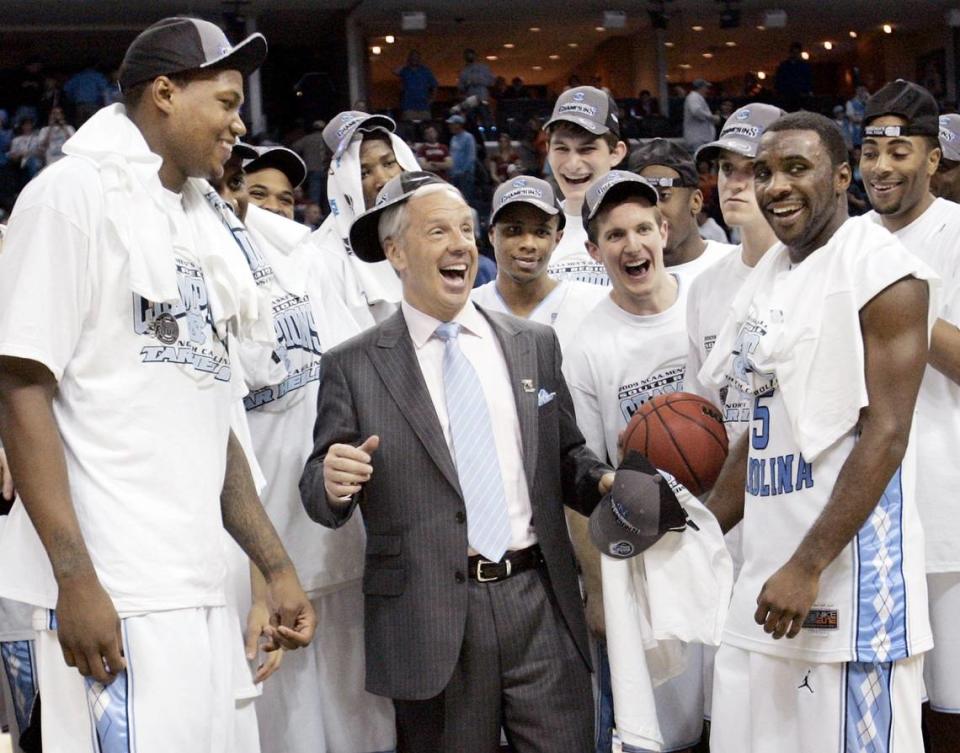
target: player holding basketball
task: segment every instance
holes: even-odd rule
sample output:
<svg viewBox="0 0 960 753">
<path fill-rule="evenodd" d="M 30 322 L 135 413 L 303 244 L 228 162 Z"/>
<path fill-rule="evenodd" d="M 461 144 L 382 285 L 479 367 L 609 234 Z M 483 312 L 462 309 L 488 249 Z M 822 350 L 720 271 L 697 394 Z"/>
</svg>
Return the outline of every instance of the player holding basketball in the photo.
<svg viewBox="0 0 960 753">
<path fill-rule="evenodd" d="M 567 279 L 607 286 L 610 282 L 602 264 L 588 253 L 585 245 L 587 237 L 582 221 L 581 208 L 585 192 L 590 185 L 603 177 L 623 160 L 627 152 L 626 144 L 621 140 L 616 102 L 606 93 L 594 87 L 582 86 L 564 91 L 556 101 L 551 118 L 544 127 L 549 137 L 548 163 L 552 174 L 564 197 L 563 208 L 565 216 L 564 235 L 552 255 L 548 269 L 551 277 L 560 280 Z"/>
<path fill-rule="evenodd" d="M 574 400 L 577 422 L 591 451 L 615 464 L 618 459 L 618 436 L 641 405 L 656 395 L 683 391 L 686 354 L 686 285 L 664 265 L 664 249 L 668 235 L 666 222 L 659 210 L 657 192 L 646 180 L 630 172 L 614 170 L 588 187 L 583 203 L 583 222 L 588 234 L 587 248 L 594 259 L 603 264 L 611 282 L 611 291 L 585 319 L 565 357 L 564 372 Z M 655 689 L 657 712 L 665 750 L 685 750 L 700 741 L 703 723 L 702 669 L 698 646 L 692 646 L 686 672 Z M 596 638 L 604 635 L 599 555 L 590 543 L 584 517 L 576 515 L 567 516 L 584 579 L 588 623 Z M 609 680 L 598 673 L 603 713 Z M 612 726 L 609 708 L 600 718 L 600 725 Z M 602 642 L 600 666 L 606 664 Z"/>
<path fill-rule="evenodd" d="M 960 518 L 954 498 L 944 491 L 958 486 L 960 474 L 951 459 L 954 448 L 960 447 L 960 287 L 960 205 L 931 194 L 931 179 L 936 173 L 941 156 L 937 103 L 928 91 L 913 83 L 898 79 L 879 90 L 867 101 L 864 122 L 864 136 L 860 165 L 867 194 L 874 208 L 866 217 L 890 231 L 910 250 L 940 274 L 942 283 L 928 362 L 917 402 L 918 427 L 916 438 L 918 470 L 917 497 L 926 540 L 927 580 L 934 647 L 924 659 L 924 679 L 931 707 L 930 731 L 935 750 L 945 750 L 960 743 L 960 642 L 954 624 L 960 609 Z"/>
<path fill-rule="evenodd" d="M 743 518 L 743 566 L 737 579 L 715 667 L 711 744 L 713 753 L 760 753 L 772 749 L 823 753 L 865 750 L 910 753 L 922 750 L 920 719 L 922 653 L 931 647 L 923 563 L 923 536 L 914 500 L 916 477 L 911 432 L 915 401 L 926 362 L 931 271 L 892 236 L 869 221 L 847 219 L 846 194 L 851 175 L 841 132 L 825 117 L 801 111 L 776 120 L 762 136 L 754 167 L 757 202 L 781 243 L 769 250 L 741 289 L 700 377 L 715 386 L 725 384 L 754 396 L 751 426 L 734 447 L 707 504 L 726 531 Z"/>
<path fill-rule="evenodd" d="M 557 204 L 551 184 L 534 177 L 523 176 L 505 180 L 493 195 L 489 234 L 497 262 L 497 279 L 472 290 L 473 301 L 487 309 L 507 313 L 553 327 L 563 350 L 570 344 L 583 319 L 606 294 L 603 287 L 574 280 L 555 280 L 548 275 L 548 265 L 559 240 L 563 236 L 564 214 Z"/>
</svg>

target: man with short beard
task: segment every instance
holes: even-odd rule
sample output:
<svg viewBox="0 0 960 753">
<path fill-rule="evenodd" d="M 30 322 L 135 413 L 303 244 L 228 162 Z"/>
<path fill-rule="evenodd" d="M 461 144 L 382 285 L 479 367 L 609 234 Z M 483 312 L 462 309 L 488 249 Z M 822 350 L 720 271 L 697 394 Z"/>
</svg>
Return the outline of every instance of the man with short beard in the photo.
<svg viewBox="0 0 960 753">
<path fill-rule="evenodd" d="M 933 326 L 928 363 L 917 402 L 918 428 L 915 439 L 918 453 L 917 498 L 926 537 L 926 561 L 931 620 L 935 644 L 924 660 L 924 677 L 930 704 L 930 729 L 934 750 L 946 750 L 960 740 L 960 639 L 956 637 L 955 620 L 960 611 L 960 518 L 952 492 L 960 482 L 960 474 L 952 457 L 960 442 L 960 272 L 960 205 L 931 194 L 931 181 L 937 172 L 941 154 L 937 105 L 931 93 L 916 84 L 898 79 L 879 90 L 867 100 L 860 166 L 866 191 L 874 209 L 865 217 L 892 232 L 907 248 L 941 274 L 942 284 L 936 321 Z"/>
</svg>

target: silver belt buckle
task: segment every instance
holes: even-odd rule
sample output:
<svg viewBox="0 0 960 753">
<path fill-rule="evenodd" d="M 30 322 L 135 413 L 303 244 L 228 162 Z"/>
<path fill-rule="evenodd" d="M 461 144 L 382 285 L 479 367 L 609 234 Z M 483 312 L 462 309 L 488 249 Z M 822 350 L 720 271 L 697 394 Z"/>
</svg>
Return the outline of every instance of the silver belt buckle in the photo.
<svg viewBox="0 0 960 753">
<path fill-rule="evenodd" d="M 497 576 L 489 577 L 484 577 L 482 574 L 482 568 L 484 564 L 496 565 L 497 563 L 490 562 L 482 559 L 477 561 L 476 576 L 476 580 L 482 583 L 487 582 L 491 582 L 501 579 Z M 507 558 L 505 561 L 506 571 L 504 578 L 509 577 L 512 572 L 512 562 Z"/>
</svg>

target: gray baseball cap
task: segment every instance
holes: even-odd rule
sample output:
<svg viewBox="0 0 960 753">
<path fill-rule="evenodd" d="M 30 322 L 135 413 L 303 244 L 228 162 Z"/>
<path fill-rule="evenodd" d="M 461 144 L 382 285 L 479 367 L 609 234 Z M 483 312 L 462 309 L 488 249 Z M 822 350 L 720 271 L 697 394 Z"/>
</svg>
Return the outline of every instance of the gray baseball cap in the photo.
<svg viewBox="0 0 960 753">
<path fill-rule="evenodd" d="M 157 22 L 139 34 L 129 46 L 120 67 L 118 78 L 122 90 L 127 90 L 136 85 L 161 76 L 197 70 L 238 70 L 244 75 L 250 74 L 260 66 L 267 54 L 267 42 L 261 33 L 254 33 L 235 46 L 231 45 L 222 30 L 213 23 L 198 18 L 172 17 Z"/>
<path fill-rule="evenodd" d="M 570 89 L 562 93 L 557 99 L 550 120 L 543 126 L 546 130 L 553 124 L 560 121 L 573 123 L 596 135 L 602 135 L 609 132 L 620 138 L 620 126 L 617 115 L 618 107 L 612 97 L 602 90 L 589 86 L 582 86 Z"/>
<path fill-rule="evenodd" d="M 322 134 L 324 141 L 334 158 L 339 157 L 350 143 L 355 133 L 359 130 L 366 132 L 380 127 L 391 133 L 395 131 L 396 125 L 395 121 L 386 115 L 365 113 L 361 111 L 344 111 L 332 118 L 324 128 Z"/>
<path fill-rule="evenodd" d="M 523 203 L 533 206 L 548 215 L 553 216 L 559 215 L 558 229 L 563 229 L 565 222 L 565 215 L 561 210 L 552 186 L 547 181 L 531 176 L 519 176 L 505 181 L 500 184 L 493 195 L 489 225 L 493 226 L 499 213 L 506 207 L 512 204 Z"/>
<path fill-rule="evenodd" d="M 940 116 L 939 121 L 939 142 L 944 159 L 956 162 L 960 162 L 960 115 L 956 114 L 949 114 Z"/>
<path fill-rule="evenodd" d="M 449 185 L 435 174 L 424 171 L 411 171 L 402 173 L 389 180 L 379 192 L 373 206 L 355 218 L 350 228 L 349 234 L 350 246 L 357 257 L 366 262 L 378 262 L 386 258 L 379 240 L 378 228 L 380 216 L 384 210 L 409 199 L 412 194 L 421 187 L 433 184 Z"/>
<path fill-rule="evenodd" d="M 716 158 L 720 150 L 728 150 L 752 159 L 756 156 L 760 139 L 767 127 L 786 113 L 781 109 L 772 105 L 760 103 L 752 103 L 735 111 L 725 122 L 718 139 L 702 146 L 695 152 L 695 160 Z"/>
<path fill-rule="evenodd" d="M 687 526 L 687 516 L 669 483 L 647 458 L 632 450 L 625 457 L 616 472 L 612 490 L 600 502 L 590 516 L 588 526 L 592 542 L 602 554 L 621 559 L 633 557 L 648 549 L 669 531 L 683 531 Z"/>
<path fill-rule="evenodd" d="M 632 172 L 617 170 L 612 170 L 589 186 L 585 194 L 582 207 L 582 217 L 585 228 L 599 211 L 603 205 L 613 197 L 622 198 L 629 196 L 639 196 L 649 201 L 652 206 L 656 206 L 658 202 L 658 194 L 655 188 L 644 178 Z"/>
<path fill-rule="evenodd" d="M 247 175 L 264 169 L 271 168 L 277 169 L 287 177 L 294 189 L 304 181 L 307 172 L 305 164 L 301 157 L 293 151 L 285 147 L 277 145 L 254 147 L 256 155 L 253 159 L 245 160 L 242 168 Z"/>
</svg>

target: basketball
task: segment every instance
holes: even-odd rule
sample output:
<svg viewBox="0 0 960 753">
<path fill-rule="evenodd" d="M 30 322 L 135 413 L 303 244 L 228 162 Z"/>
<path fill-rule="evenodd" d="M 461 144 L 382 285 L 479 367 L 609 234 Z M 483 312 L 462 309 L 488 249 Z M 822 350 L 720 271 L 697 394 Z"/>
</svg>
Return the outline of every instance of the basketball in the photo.
<svg viewBox="0 0 960 753">
<path fill-rule="evenodd" d="M 644 455 L 658 468 L 670 473 L 694 495 L 699 496 L 710 490 L 718 477 L 728 452 L 728 441 L 721 413 L 711 402 L 694 394 L 681 392 L 660 395 L 646 402 L 632 418 L 623 433 L 623 451 L 634 450 Z"/>
</svg>

